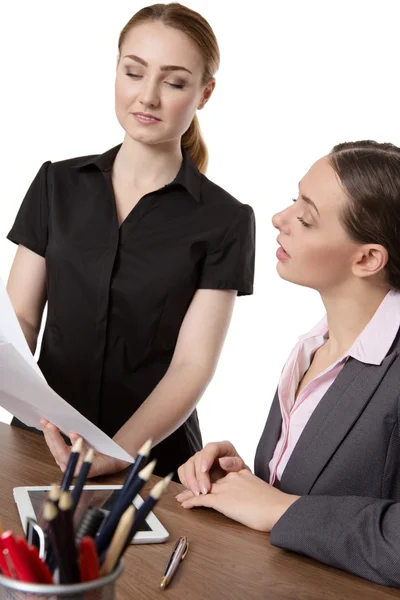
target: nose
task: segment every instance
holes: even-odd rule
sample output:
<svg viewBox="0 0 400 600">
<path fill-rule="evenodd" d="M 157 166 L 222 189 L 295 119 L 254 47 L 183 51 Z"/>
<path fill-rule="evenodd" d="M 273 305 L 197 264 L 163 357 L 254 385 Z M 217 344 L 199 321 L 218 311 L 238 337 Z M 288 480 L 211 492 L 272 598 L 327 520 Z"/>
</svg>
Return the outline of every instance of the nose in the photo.
<svg viewBox="0 0 400 600">
<path fill-rule="evenodd" d="M 284 232 L 285 233 L 290 233 L 289 229 L 288 208 L 284 210 L 277 213 L 273 215 L 272 220 L 272 225 L 277 229 Z"/>
<path fill-rule="evenodd" d="M 158 86 L 157 82 L 148 78 L 144 78 L 140 89 L 139 102 L 145 107 L 154 108 L 158 107 L 160 102 L 160 98 Z"/>
</svg>

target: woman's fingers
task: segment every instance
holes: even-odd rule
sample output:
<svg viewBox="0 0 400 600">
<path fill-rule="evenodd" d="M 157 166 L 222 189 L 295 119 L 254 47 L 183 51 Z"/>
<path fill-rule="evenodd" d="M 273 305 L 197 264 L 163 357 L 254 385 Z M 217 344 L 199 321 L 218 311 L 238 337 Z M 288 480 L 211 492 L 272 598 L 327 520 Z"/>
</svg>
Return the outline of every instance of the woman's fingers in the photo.
<svg viewBox="0 0 400 600">
<path fill-rule="evenodd" d="M 65 471 L 70 455 L 70 447 L 65 442 L 56 426 L 52 423 L 44 419 L 41 422 L 43 427 L 43 431 L 46 442 L 56 462 L 62 471 Z"/>
<path fill-rule="evenodd" d="M 222 469 L 227 472 L 237 472 L 241 470 L 246 468 L 244 461 L 238 456 L 233 457 L 222 457 L 219 459 L 219 463 Z"/>
<path fill-rule="evenodd" d="M 223 458 L 228 466 L 227 471 L 232 470 L 237 471 L 243 468 L 243 461 L 238 457 L 235 449 L 231 443 L 227 441 L 215 442 L 209 443 L 178 469 L 178 476 L 183 485 L 188 489 L 196 496 L 203 494 L 207 494 L 211 488 L 211 482 L 210 471 L 218 465 L 217 459 Z M 224 468 L 222 463 L 220 468 Z M 229 460 L 232 456 L 232 461 Z"/>
<path fill-rule="evenodd" d="M 184 472 L 183 478 L 186 483 L 184 483 L 185 487 L 189 490 L 195 495 L 200 495 L 200 489 L 197 481 L 196 474 L 195 463 L 195 459 L 197 455 L 196 455 L 190 459 L 183 466 L 183 474 Z"/>
<path fill-rule="evenodd" d="M 182 503 L 183 502 L 193 497 L 194 495 L 191 490 L 190 490 L 187 489 L 182 492 L 176 495 L 175 497 L 177 501 Z"/>
</svg>

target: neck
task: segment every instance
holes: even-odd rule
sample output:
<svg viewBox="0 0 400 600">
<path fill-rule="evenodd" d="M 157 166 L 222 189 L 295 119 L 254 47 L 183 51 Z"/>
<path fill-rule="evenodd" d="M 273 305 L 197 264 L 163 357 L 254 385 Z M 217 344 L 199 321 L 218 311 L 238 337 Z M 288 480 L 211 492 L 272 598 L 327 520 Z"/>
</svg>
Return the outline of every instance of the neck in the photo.
<svg viewBox="0 0 400 600">
<path fill-rule="evenodd" d="M 389 290 L 388 286 L 382 285 L 371 285 L 361 280 L 354 285 L 349 289 L 332 291 L 328 293 L 321 293 L 322 300 L 326 309 L 328 323 L 329 337 L 326 347 L 327 352 L 335 356 L 344 354 L 352 345 L 368 323 L 370 321 Z"/>
<path fill-rule="evenodd" d="M 143 188 L 156 185 L 158 187 L 170 183 L 176 176 L 182 163 L 182 153 L 179 139 L 164 143 L 151 145 L 138 142 L 127 135 L 126 134 L 123 143 L 115 159 L 113 167 L 113 175 L 136 187 Z"/>
</svg>

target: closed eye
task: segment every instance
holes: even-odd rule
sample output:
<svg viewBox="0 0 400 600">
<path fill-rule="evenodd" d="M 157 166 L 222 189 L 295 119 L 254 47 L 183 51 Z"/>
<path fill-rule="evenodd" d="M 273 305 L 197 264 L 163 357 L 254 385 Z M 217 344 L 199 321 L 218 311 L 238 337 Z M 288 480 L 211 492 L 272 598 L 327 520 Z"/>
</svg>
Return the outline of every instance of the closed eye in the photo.
<svg viewBox="0 0 400 600">
<path fill-rule="evenodd" d="M 301 217 L 297 217 L 297 218 L 303 226 L 308 228 L 312 226 L 312 225 L 304 221 L 305 220 Z"/>
</svg>

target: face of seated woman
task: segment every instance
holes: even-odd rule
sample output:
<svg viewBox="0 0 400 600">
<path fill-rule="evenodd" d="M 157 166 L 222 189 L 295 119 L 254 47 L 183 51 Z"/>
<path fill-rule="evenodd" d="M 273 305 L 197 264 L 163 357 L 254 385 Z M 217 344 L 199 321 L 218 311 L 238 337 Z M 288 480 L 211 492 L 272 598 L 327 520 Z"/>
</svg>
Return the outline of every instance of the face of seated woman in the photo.
<svg viewBox="0 0 400 600">
<path fill-rule="evenodd" d="M 323 295 L 336 297 L 357 294 L 364 286 L 387 286 L 384 268 L 388 259 L 388 253 L 382 245 L 371 243 L 367 244 L 353 241 L 348 234 L 343 223 L 343 215 L 347 209 L 349 200 L 345 190 L 335 170 L 331 165 L 330 156 L 324 156 L 313 165 L 300 182 L 298 196 L 289 207 L 273 216 L 272 222 L 279 232 L 277 239 L 280 246 L 277 252 L 277 271 L 283 279 L 315 289 Z"/>
</svg>

